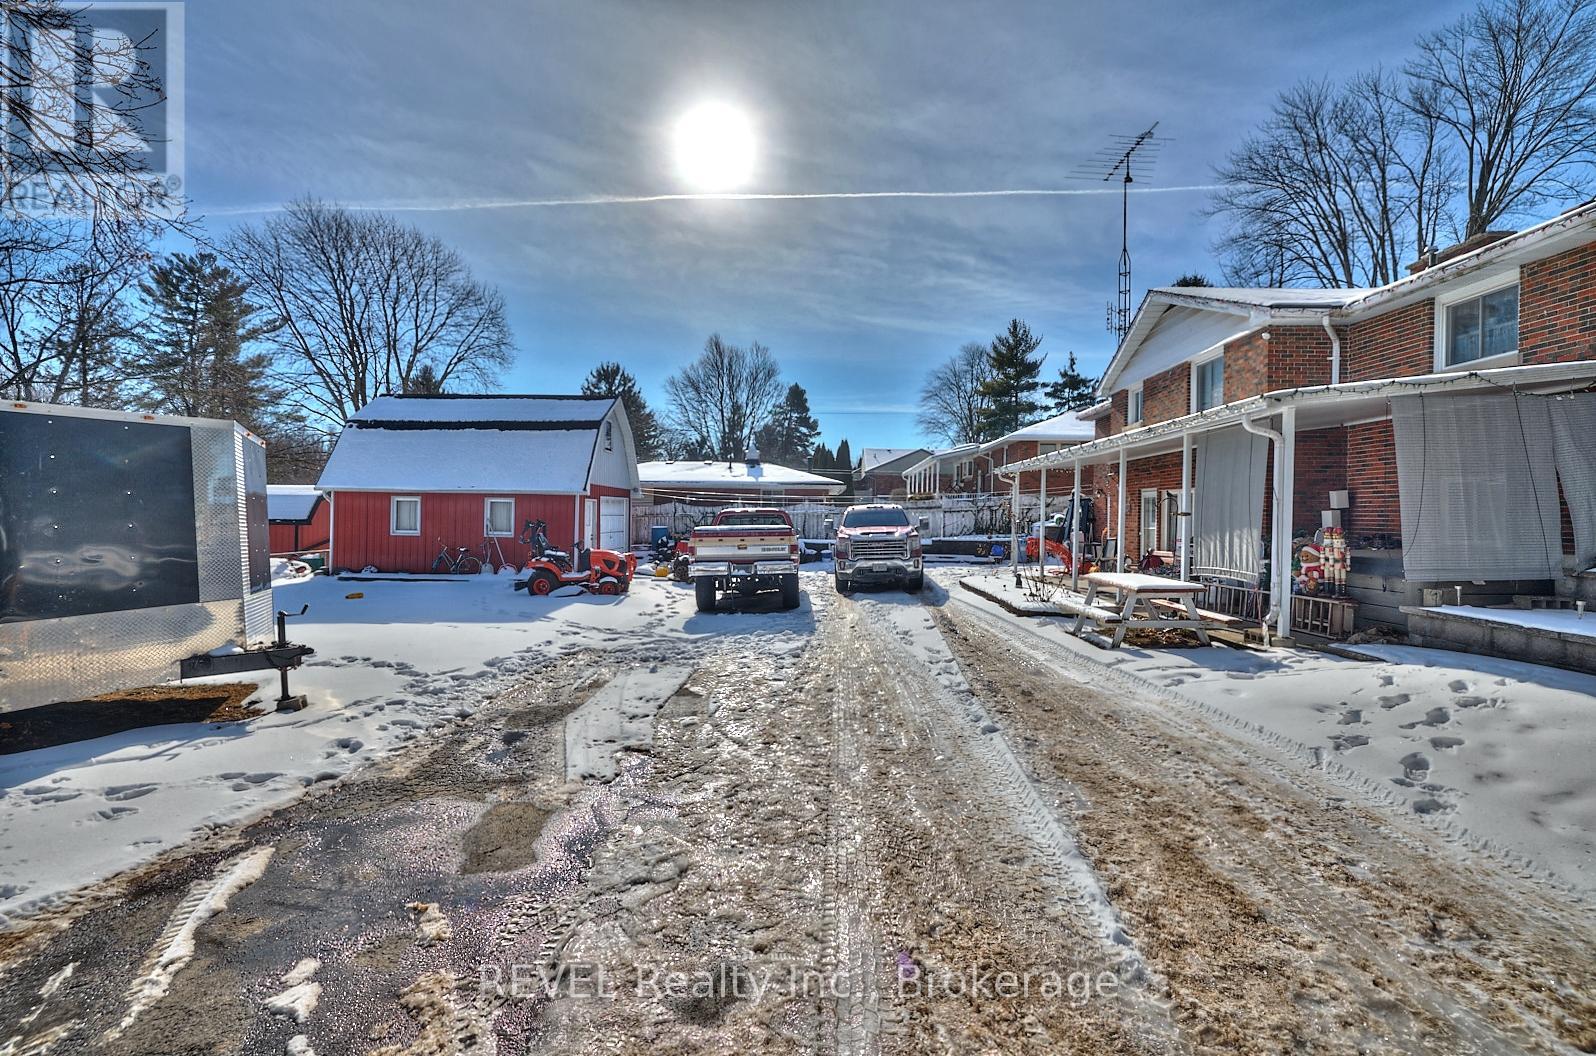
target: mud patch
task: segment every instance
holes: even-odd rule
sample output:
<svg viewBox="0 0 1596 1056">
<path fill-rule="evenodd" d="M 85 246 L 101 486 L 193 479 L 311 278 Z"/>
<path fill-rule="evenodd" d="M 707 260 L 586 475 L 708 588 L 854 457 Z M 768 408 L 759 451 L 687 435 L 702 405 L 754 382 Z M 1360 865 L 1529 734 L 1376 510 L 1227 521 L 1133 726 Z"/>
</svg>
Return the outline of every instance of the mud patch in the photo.
<svg viewBox="0 0 1596 1056">
<path fill-rule="evenodd" d="M 533 864 L 535 843 L 552 811 L 529 802 L 508 802 L 491 805 L 462 839 L 462 875 L 508 872 Z"/>
</svg>

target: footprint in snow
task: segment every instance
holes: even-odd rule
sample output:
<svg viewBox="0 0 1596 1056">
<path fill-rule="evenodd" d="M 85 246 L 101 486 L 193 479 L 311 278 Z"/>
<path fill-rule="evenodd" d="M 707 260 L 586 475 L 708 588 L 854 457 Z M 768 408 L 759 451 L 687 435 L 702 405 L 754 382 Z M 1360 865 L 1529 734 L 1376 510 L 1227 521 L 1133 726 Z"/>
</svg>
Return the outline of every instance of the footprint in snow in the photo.
<svg viewBox="0 0 1596 1056">
<path fill-rule="evenodd" d="M 1342 714 L 1338 720 L 1338 725 L 1351 725 L 1360 724 L 1363 722 L 1361 709 L 1350 709 Z"/>
<path fill-rule="evenodd" d="M 1448 688 L 1455 693 L 1467 693 L 1473 688 L 1468 682 L 1462 679 L 1455 679 L 1448 684 Z"/>
<path fill-rule="evenodd" d="M 113 821 L 139 812 L 137 807 L 117 806 L 99 810 L 95 813 L 102 821 Z"/>
<path fill-rule="evenodd" d="M 1348 734 L 1331 736 L 1330 741 L 1333 748 L 1338 753 L 1347 751 L 1351 749 L 1364 746 L 1369 743 L 1369 738 L 1363 735 Z"/>
<path fill-rule="evenodd" d="M 1377 697 L 1377 701 L 1383 709 L 1390 710 L 1408 702 L 1412 699 L 1410 695 L 1405 693 Z"/>
<path fill-rule="evenodd" d="M 1450 736 L 1436 736 L 1430 738 L 1430 744 L 1433 749 L 1440 750 L 1446 750 L 1455 749 L 1462 746 L 1466 743 L 1464 739 L 1460 737 Z"/>
<path fill-rule="evenodd" d="M 1450 812 L 1455 809 L 1453 805 L 1437 798 L 1431 797 L 1426 797 L 1413 801 L 1412 808 L 1415 813 L 1425 815 Z"/>
<path fill-rule="evenodd" d="M 1413 752 L 1403 757 L 1398 763 L 1403 767 L 1405 778 L 1410 781 L 1421 781 L 1428 776 L 1431 766 L 1429 758 L 1421 753 Z"/>
<path fill-rule="evenodd" d="M 154 784 L 144 783 L 106 787 L 101 794 L 107 799 L 115 801 L 125 801 L 139 798 L 154 792 L 159 787 Z"/>
<path fill-rule="evenodd" d="M 1436 707 L 1429 710 L 1424 719 L 1402 724 L 1400 728 L 1410 730 L 1420 726 L 1437 727 L 1446 725 L 1451 719 L 1451 712 L 1446 707 Z"/>
</svg>

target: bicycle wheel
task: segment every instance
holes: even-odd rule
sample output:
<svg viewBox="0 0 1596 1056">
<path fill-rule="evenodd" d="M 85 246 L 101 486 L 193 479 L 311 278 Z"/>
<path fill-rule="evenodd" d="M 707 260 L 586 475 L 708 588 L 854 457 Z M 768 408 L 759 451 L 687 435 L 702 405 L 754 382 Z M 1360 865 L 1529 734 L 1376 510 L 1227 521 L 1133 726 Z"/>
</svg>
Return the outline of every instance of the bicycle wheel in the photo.
<svg viewBox="0 0 1596 1056">
<path fill-rule="evenodd" d="M 440 555 L 435 560 L 432 566 L 432 573 L 446 573 L 450 571 L 450 567 L 445 556 Z"/>
<path fill-rule="evenodd" d="M 481 563 L 476 557 L 467 556 L 460 559 L 455 568 L 455 573 L 463 575 L 475 575 L 480 573 L 482 569 Z"/>
</svg>

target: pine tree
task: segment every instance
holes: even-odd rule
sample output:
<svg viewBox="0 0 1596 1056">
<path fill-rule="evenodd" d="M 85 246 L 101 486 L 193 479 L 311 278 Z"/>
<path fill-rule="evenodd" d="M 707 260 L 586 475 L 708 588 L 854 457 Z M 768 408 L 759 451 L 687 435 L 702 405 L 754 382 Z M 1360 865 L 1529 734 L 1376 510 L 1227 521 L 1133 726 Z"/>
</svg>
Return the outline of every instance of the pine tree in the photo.
<svg viewBox="0 0 1596 1056">
<path fill-rule="evenodd" d="M 1202 287 L 1212 287 L 1213 285 L 1206 276 L 1200 273 L 1188 273 L 1180 276 L 1172 283 L 1173 287 L 1181 288 Z"/>
<path fill-rule="evenodd" d="M 837 471 L 837 479 L 845 484 L 844 496 L 853 496 L 853 458 L 848 440 L 844 437 L 839 443 L 836 450 L 835 461 Z"/>
<path fill-rule="evenodd" d="M 820 428 L 810 409 L 807 394 L 801 385 L 793 383 L 788 388 L 783 402 L 775 409 L 770 419 L 755 435 L 755 442 L 765 461 L 786 466 L 801 466 L 809 461 Z"/>
<path fill-rule="evenodd" d="M 819 443 L 815 447 L 811 456 L 810 465 L 811 470 L 818 473 L 822 473 L 835 468 L 835 457 L 831 450 L 823 443 Z"/>
<path fill-rule="evenodd" d="M 1085 375 L 1079 371 L 1075 353 L 1071 350 L 1068 354 L 1068 365 L 1060 370 L 1058 380 L 1048 383 L 1044 393 L 1052 412 L 1056 414 L 1085 409 L 1095 402 L 1097 385 L 1096 380 Z"/>
<path fill-rule="evenodd" d="M 1043 407 L 1032 397 L 1042 386 L 1039 377 L 1045 356 L 1034 355 L 1043 338 L 1033 334 L 1024 322 L 1013 318 L 1006 330 L 993 340 L 988 354 L 992 377 L 982 384 L 980 391 L 990 402 L 981 415 L 986 440 L 991 440 L 1020 428 L 1034 420 Z"/>
<path fill-rule="evenodd" d="M 660 459 L 664 445 L 661 427 L 655 414 L 649 407 L 635 378 L 617 362 L 604 362 L 591 370 L 581 387 L 582 395 L 592 397 L 619 398 L 622 402 L 631 429 L 637 460 L 645 462 Z"/>
<path fill-rule="evenodd" d="M 438 378 L 435 370 L 431 364 L 423 364 L 406 382 L 404 386 L 405 395 L 437 395 L 444 393 L 444 383 Z"/>
<path fill-rule="evenodd" d="M 255 319 L 261 309 L 247 300 L 248 283 L 209 253 L 194 255 L 175 253 L 151 268 L 149 279 L 138 287 L 151 308 L 151 321 L 134 366 L 147 386 L 143 402 L 152 410 L 185 416 L 234 419 L 265 435 L 282 413 L 283 390 L 272 382 L 269 355 L 244 355 L 244 347 L 277 329 L 275 323 Z"/>
</svg>

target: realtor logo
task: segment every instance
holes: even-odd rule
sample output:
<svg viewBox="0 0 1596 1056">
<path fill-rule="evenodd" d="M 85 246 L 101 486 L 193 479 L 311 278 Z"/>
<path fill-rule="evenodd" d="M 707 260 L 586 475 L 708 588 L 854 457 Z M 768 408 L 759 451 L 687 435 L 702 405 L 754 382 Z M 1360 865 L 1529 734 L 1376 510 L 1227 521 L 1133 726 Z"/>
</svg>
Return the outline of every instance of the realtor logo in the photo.
<svg viewBox="0 0 1596 1056">
<path fill-rule="evenodd" d="M 0 105 L 4 122 L 4 149 L 0 153 L 0 208 L 30 216 L 136 220 L 175 216 L 182 211 L 184 179 L 183 120 L 183 4 L 178 2 L 97 2 L 68 4 L 55 0 L 0 4 Z"/>
</svg>

